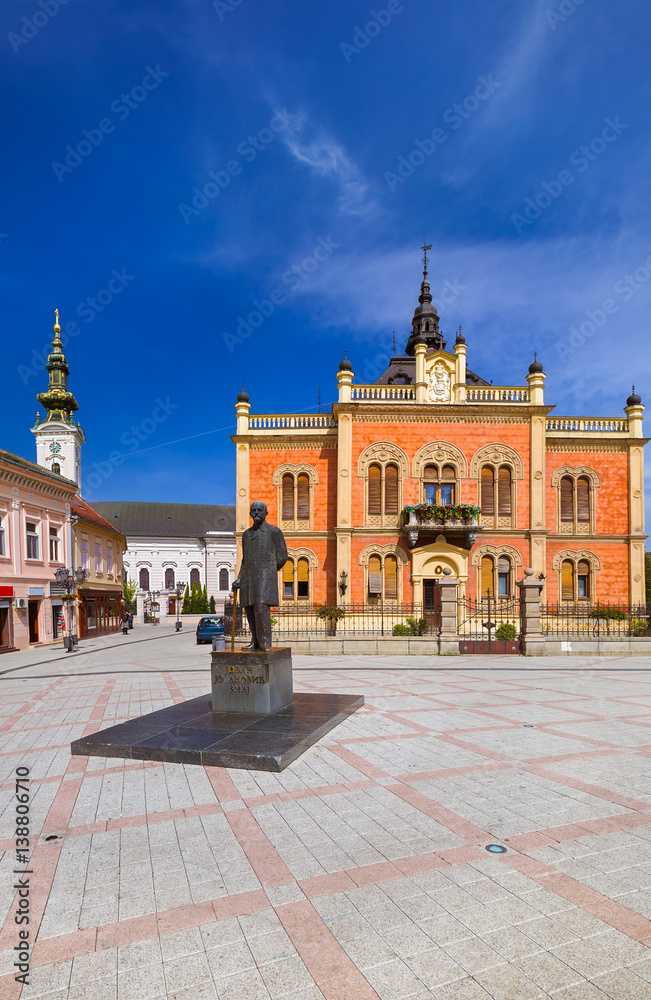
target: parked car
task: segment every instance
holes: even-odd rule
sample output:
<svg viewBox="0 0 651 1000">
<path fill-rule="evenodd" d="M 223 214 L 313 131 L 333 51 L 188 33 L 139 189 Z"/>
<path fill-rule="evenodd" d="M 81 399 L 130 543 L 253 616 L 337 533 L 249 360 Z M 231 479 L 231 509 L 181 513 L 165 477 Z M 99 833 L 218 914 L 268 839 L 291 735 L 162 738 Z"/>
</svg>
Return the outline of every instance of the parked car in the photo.
<svg viewBox="0 0 651 1000">
<path fill-rule="evenodd" d="M 206 643 L 210 643 L 214 637 L 223 637 L 225 633 L 223 617 L 215 616 L 207 616 L 201 618 L 197 625 L 196 634 L 196 640 L 197 644 Z"/>
</svg>

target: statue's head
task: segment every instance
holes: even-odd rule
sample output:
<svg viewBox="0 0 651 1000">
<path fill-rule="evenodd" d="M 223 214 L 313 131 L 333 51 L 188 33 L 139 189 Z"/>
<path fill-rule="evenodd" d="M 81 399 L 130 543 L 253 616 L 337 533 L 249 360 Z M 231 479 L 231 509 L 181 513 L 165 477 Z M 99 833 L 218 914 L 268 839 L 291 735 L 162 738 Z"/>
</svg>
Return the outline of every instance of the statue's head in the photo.
<svg viewBox="0 0 651 1000">
<path fill-rule="evenodd" d="M 250 509 L 250 516 L 256 526 L 264 522 L 267 516 L 268 512 L 266 505 L 260 501 L 256 501 L 251 504 Z"/>
</svg>

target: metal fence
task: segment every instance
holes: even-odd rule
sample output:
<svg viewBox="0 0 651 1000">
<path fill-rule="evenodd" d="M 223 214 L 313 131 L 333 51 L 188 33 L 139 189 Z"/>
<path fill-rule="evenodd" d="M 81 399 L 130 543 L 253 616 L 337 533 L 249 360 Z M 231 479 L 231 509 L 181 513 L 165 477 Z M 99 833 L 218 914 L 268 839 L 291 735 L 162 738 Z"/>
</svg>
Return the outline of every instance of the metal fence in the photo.
<svg viewBox="0 0 651 1000">
<path fill-rule="evenodd" d="M 310 636 L 333 636 L 344 637 L 367 636 L 438 636 L 439 622 L 431 611 L 419 604 L 401 604 L 384 602 L 373 605 L 347 605 L 334 608 L 330 606 L 297 603 L 272 609 L 272 639 Z M 247 637 L 250 633 L 247 620 L 238 607 L 235 633 L 237 637 Z M 232 625 L 232 603 L 226 603 L 224 610 L 225 633 L 227 637 L 231 635 Z M 329 617 L 334 614 L 342 617 Z"/>
<path fill-rule="evenodd" d="M 651 635 L 651 605 L 633 605 L 610 603 L 592 605 L 588 602 L 564 602 L 560 604 L 541 605 L 541 625 L 543 634 L 551 636 L 597 638 L 601 639 L 635 636 L 643 637 Z"/>
<path fill-rule="evenodd" d="M 518 637 L 520 630 L 520 604 L 518 598 L 501 598 L 487 597 L 480 600 L 463 598 L 458 601 L 459 614 L 458 627 L 460 638 L 476 641 L 483 640 L 512 640 Z"/>
</svg>

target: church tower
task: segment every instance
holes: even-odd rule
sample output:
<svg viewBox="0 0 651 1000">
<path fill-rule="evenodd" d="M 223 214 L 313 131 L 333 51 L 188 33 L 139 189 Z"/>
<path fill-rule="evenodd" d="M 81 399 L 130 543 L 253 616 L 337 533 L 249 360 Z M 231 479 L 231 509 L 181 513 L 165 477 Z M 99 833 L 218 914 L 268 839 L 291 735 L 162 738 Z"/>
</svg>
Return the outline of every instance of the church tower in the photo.
<svg viewBox="0 0 651 1000">
<path fill-rule="evenodd" d="M 67 389 L 67 380 L 69 369 L 63 350 L 60 333 L 59 317 L 57 308 L 52 351 L 48 357 L 46 368 L 49 374 L 49 383 L 47 392 L 37 394 L 37 400 L 48 413 L 43 421 L 37 413 L 35 426 L 31 429 L 36 438 L 37 464 L 81 485 L 81 446 L 85 441 L 84 431 L 71 414 L 79 408 L 76 399 Z"/>
</svg>

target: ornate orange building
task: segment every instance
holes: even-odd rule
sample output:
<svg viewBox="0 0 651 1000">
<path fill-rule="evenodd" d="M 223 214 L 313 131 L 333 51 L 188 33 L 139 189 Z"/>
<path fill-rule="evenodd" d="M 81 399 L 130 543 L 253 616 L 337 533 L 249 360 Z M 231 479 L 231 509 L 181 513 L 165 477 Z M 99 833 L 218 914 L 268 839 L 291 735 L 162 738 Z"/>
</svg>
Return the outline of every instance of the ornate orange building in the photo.
<svg viewBox="0 0 651 1000">
<path fill-rule="evenodd" d="M 239 547 L 251 500 L 264 499 L 270 517 L 285 533 L 290 558 L 283 572 L 280 590 L 282 604 L 411 604 L 431 606 L 442 575 L 458 579 L 460 594 L 474 599 L 487 595 L 511 597 L 527 566 L 544 580 L 543 601 L 644 603 L 644 556 L 643 405 L 633 389 L 621 416 L 610 419 L 558 417 L 544 399 L 544 367 L 534 358 L 523 386 L 494 386 L 467 368 L 465 339 L 459 330 L 451 352 L 443 339 L 425 268 L 420 295 L 404 355 L 393 357 L 386 372 L 372 385 L 355 384 L 351 361 L 341 361 L 337 375 L 339 397 L 330 414 L 292 415 L 251 415 L 248 395 L 243 391 L 237 397 L 236 465 L 237 469 L 236 535 Z"/>
</svg>

